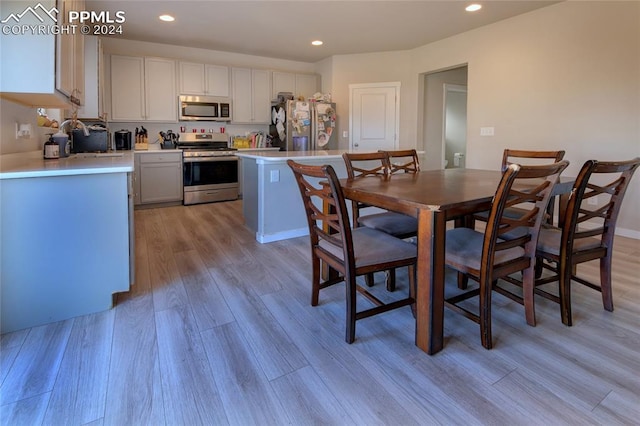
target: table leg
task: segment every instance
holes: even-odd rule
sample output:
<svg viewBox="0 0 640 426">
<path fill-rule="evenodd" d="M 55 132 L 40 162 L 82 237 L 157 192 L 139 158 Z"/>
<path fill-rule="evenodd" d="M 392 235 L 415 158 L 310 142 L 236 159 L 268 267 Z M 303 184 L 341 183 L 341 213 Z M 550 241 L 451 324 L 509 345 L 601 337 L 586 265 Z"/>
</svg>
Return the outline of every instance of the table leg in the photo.
<svg viewBox="0 0 640 426">
<path fill-rule="evenodd" d="M 436 353 L 443 348 L 444 287 L 444 249 L 446 225 L 444 215 L 440 212 L 425 209 L 418 212 L 418 242 L 416 316 L 416 345 L 421 349 L 431 355 Z"/>
</svg>

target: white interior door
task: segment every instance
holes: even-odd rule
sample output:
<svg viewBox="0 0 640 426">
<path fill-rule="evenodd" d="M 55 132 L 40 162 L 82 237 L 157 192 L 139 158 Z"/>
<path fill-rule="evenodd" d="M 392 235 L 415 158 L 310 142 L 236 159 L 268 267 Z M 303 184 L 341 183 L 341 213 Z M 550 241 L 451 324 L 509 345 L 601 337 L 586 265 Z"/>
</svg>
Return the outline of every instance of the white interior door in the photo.
<svg viewBox="0 0 640 426">
<path fill-rule="evenodd" d="M 399 81 L 389 83 L 355 84 L 349 85 L 350 93 L 350 126 L 351 132 L 350 147 L 352 151 L 369 152 L 380 150 L 393 150 L 398 148 L 399 105 L 400 85 Z"/>
</svg>

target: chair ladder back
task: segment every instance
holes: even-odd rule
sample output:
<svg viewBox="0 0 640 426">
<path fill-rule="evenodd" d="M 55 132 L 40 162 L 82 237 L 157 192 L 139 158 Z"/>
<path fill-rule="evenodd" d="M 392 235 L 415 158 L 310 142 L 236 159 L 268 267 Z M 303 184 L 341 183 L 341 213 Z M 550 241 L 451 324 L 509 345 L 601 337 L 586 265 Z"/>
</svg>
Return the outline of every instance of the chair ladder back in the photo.
<svg viewBox="0 0 640 426">
<path fill-rule="evenodd" d="M 503 173 L 495 194 L 492 201 L 492 206 L 490 210 L 485 231 L 482 254 L 482 265 L 492 265 L 496 250 L 502 250 L 508 241 L 503 242 L 498 242 L 498 236 L 503 233 L 504 228 L 510 228 L 501 221 L 495 219 L 502 216 L 510 195 L 509 193 L 515 179 L 520 170 L 520 165 L 514 164 L 508 167 Z"/>
<path fill-rule="evenodd" d="M 416 173 L 420 171 L 419 160 L 415 149 L 409 149 L 409 150 L 381 151 L 379 152 L 385 152 L 389 157 L 390 174 L 401 172 L 408 173 Z"/>
<path fill-rule="evenodd" d="M 502 172 L 511 164 L 517 163 L 520 164 L 522 163 L 517 161 L 512 161 L 513 158 L 543 160 L 552 160 L 552 162 L 559 162 L 564 158 L 565 152 L 564 150 L 552 151 L 526 150 L 506 149 L 503 151 L 502 166 Z"/>
<path fill-rule="evenodd" d="M 347 171 L 347 176 L 350 178 L 357 178 L 369 176 L 388 176 L 390 172 L 389 160 L 387 155 L 383 152 L 375 152 L 373 153 L 344 153 L 343 156 Z"/>
<path fill-rule="evenodd" d="M 596 237 L 600 239 L 603 247 L 612 247 L 613 240 L 617 219 L 624 196 L 633 175 L 640 165 L 640 156 L 632 160 L 617 162 L 600 162 L 593 160 L 586 161 L 577 178 L 567 207 L 561 247 L 572 251 L 577 240 Z M 614 174 L 615 178 L 607 183 L 600 183 L 605 179 L 604 175 Z M 598 201 L 593 205 L 589 204 L 589 198 L 598 197 Z M 580 228 L 580 225 L 589 222 L 588 226 Z M 596 179 L 599 183 L 595 183 Z"/>
<path fill-rule="evenodd" d="M 507 193 L 503 200 L 499 200 L 497 191 L 489 217 L 488 226 L 498 225 L 490 231 L 494 233 L 491 238 L 496 240 L 493 244 L 495 251 L 507 250 L 519 246 L 523 247 L 527 256 L 533 257 L 540 227 L 544 218 L 553 187 L 557 181 L 561 172 L 568 166 L 568 162 L 563 161 L 556 163 L 538 166 L 510 165 L 504 173 L 516 168 L 517 172 L 511 185 L 506 189 Z M 525 210 L 525 213 L 517 217 L 511 217 L 502 214 L 505 209 L 515 205 L 523 206 L 527 205 L 531 208 Z M 530 179 L 543 180 L 530 189 Z M 503 239 L 498 238 L 514 231 L 516 236 Z M 526 190 L 513 187 L 520 184 L 528 186 Z M 499 211 L 500 207 L 497 203 L 502 203 L 502 211 Z M 497 215 L 501 215 L 499 220 L 495 220 Z"/>
<path fill-rule="evenodd" d="M 390 173 L 389 157 L 384 151 L 369 153 L 343 153 L 343 159 L 345 163 L 348 178 L 381 177 L 388 177 Z M 352 215 L 354 226 L 358 227 L 358 220 L 360 216 L 360 210 L 371 206 L 364 203 L 355 201 L 351 203 L 352 207 Z"/>
<path fill-rule="evenodd" d="M 314 245 L 318 244 L 319 239 L 323 239 L 328 241 L 332 244 L 342 247 L 342 240 L 336 236 L 342 232 L 338 210 L 338 203 L 333 192 L 332 186 L 325 181 L 320 181 L 314 184 L 307 178 L 311 178 L 322 179 L 327 177 L 324 172 L 318 174 L 318 169 L 313 166 L 308 166 L 294 162 L 290 159 L 287 163 L 294 172 L 294 176 L 299 187 L 308 222 L 311 239 Z M 319 204 L 323 208 L 318 208 Z"/>
</svg>

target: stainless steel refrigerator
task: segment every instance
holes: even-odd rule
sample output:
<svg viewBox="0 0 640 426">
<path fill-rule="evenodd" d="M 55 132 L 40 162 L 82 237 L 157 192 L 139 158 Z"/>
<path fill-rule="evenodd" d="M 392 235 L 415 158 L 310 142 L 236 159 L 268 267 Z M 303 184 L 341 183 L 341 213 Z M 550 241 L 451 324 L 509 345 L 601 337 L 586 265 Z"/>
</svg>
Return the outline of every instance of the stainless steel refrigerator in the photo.
<svg viewBox="0 0 640 426">
<path fill-rule="evenodd" d="M 287 100 L 279 103 L 273 102 L 271 108 L 271 117 L 270 134 L 272 138 L 272 146 L 279 146 L 282 151 L 325 150 L 338 149 L 337 123 L 335 103 L 310 101 Z"/>
</svg>

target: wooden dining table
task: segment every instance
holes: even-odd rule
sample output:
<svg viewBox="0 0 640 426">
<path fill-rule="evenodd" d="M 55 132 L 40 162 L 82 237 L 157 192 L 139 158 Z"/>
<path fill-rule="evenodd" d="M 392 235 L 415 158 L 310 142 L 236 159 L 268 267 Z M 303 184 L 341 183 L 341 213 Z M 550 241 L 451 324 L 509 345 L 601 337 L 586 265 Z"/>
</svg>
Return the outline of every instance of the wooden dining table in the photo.
<svg viewBox="0 0 640 426">
<path fill-rule="evenodd" d="M 424 171 L 413 174 L 395 174 L 387 178 L 373 177 L 340 180 L 345 198 L 385 209 L 410 215 L 418 218 L 418 226 L 417 275 L 415 344 L 421 349 L 429 354 L 434 354 L 443 349 L 444 304 L 445 262 L 445 241 L 446 223 L 451 220 L 462 218 L 469 214 L 489 210 L 502 173 L 496 170 L 452 169 Z M 553 195 L 560 195 L 570 192 L 573 181 L 567 180 L 555 186 Z"/>
</svg>

